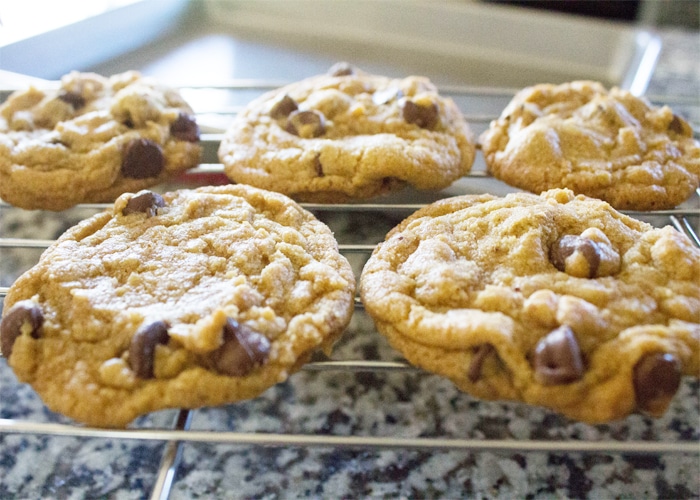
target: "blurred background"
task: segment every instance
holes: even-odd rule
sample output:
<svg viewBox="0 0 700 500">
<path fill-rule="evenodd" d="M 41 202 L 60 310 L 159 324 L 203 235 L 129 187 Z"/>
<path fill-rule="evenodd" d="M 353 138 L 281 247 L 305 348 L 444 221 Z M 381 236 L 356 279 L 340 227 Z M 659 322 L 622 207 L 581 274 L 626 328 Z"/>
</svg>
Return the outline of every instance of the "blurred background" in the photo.
<svg viewBox="0 0 700 500">
<path fill-rule="evenodd" d="M 700 29 L 700 0 L 482 0 L 487 3 L 498 3 L 537 9 L 562 12 L 592 17 L 634 22 L 661 27 L 669 27 L 673 26 L 691 29 Z"/>
</svg>

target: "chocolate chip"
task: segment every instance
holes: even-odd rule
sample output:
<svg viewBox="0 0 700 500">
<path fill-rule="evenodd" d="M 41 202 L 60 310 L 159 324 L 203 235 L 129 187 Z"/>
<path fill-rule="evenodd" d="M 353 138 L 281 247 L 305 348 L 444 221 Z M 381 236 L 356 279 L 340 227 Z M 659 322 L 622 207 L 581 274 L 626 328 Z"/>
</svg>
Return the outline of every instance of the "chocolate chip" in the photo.
<svg viewBox="0 0 700 500">
<path fill-rule="evenodd" d="M 533 359 L 535 375 L 539 382 L 545 385 L 551 385 L 564 384 L 576 381 L 582 377 L 584 372 L 583 362 L 579 347 L 573 332 L 569 326 L 564 325 L 551 332 L 539 341 L 535 348 Z"/>
<path fill-rule="evenodd" d="M 406 99 L 403 104 L 402 111 L 404 120 L 408 123 L 415 124 L 422 128 L 431 129 L 438 123 L 438 106 L 433 102 L 426 104 L 419 104 L 411 100 Z"/>
<path fill-rule="evenodd" d="M 30 334 L 33 338 L 38 338 L 44 319 L 43 314 L 39 306 L 33 302 L 28 300 L 23 300 L 12 306 L 2 319 L 0 323 L 0 347 L 5 358 L 9 358 L 11 354 L 16 339 L 22 335 L 24 329 L 28 326 Z"/>
<path fill-rule="evenodd" d="M 130 141 L 124 149 L 121 170 L 122 174 L 126 177 L 138 179 L 142 179 L 152 177 L 157 177 L 162 171 L 165 164 L 165 160 L 162 149 L 159 145 L 151 140 L 142 138 Z"/>
<path fill-rule="evenodd" d="M 316 155 L 314 159 L 314 165 L 315 171 L 318 177 L 322 177 L 325 175 L 323 170 L 323 166 L 320 160 L 320 155 Z"/>
<path fill-rule="evenodd" d="M 149 379 L 154 377 L 154 358 L 156 346 L 160 344 L 167 344 L 169 339 L 168 328 L 168 324 L 163 321 L 157 321 L 142 326 L 134 335 L 131 340 L 129 348 L 129 363 L 136 376 L 143 379 Z"/>
<path fill-rule="evenodd" d="M 325 130 L 324 118 L 322 114 L 316 111 L 311 110 L 307 111 L 300 111 L 298 110 L 291 113 L 288 118 L 286 129 L 288 132 L 303 138 L 311 138 L 318 137 L 324 134 Z"/>
<path fill-rule="evenodd" d="M 224 343 L 212 355 L 215 367 L 220 372 L 232 376 L 244 376 L 251 372 L 255 367 L 263 364 L 269 355 L 270 345 L 269 340 L 263 335 L 254 331 L 244 324 L 240 323 L 230 317 L 224 327 Z"/>
<path fill-rule="evenodd" d="M 671 354 L 659 352 L 645 354 L 636 364 L 633 371 L 633 381 L 637 404 L 638 408 L 644 411 L 656 412 L 665 409 L 669 401 L 676 393 L 680 385 L 682 373 L 680 361 Z"/>
<path fill-rule="evenodd" d="M 295 100 L 288 95 L 286 94 L 276 102 L 272 107 L 270 111 L 270 116 L 274 119 L 284 118 L 289 116 L 290 114 L 298 109 L 298 106 Z"/>
<path fill-rule="evenodd" d="M 59 91 L 58 97 L 60 100 L 69 104 L 76 110 L 82 108 L 85 104 L 85 99 L 80 94 L 72 92 L 65 90 Z"/>
<path fill-rule="evenodd" d="M 469 380 L 473 383 L 477 382 L 481 377 L 481 373 L 484 361 L 493 352 L 495 352 L 495 348 L 491 344 L 485 343 L 475 347 L 473 351 L 473 355 L 470 362 L 467 373 Z"/>
<path fill-rule="evenodd" d="M 354 67 L 350 64 L 346 62 L 339 62 L 330 67 L 328 74 L 332 76 L 346 76 L 353 75 L 355 72 Z"/>
<path fill-rule="evenodd" d="M 200 135 L 198 125 L 193 117 L 185 113 L 179 113 L 177 119 L 170 125 L 170 132 L 173 137 L 179 140 L 190 142 L 198 142 Z"/>
<path fill-rule="evenodd" d="M 147 217 L 154 217 L 157 213 L 157 209 L 165 206 L 165 201 L 160 194 L 149 191 L 142 191 L 131 197 L 122 211 L 122 214 L 126 216 L 135 213 L 145 213 Z"/>
<path fill-rule="evenodd" d="M 393 190 L 400 186 L 405 182 L 400 179 L 395 177 L 383 177 L 381 180 L 381 191 L 386 192 L 390 190 Z"/>
<path fill-rule="evenodd" d="M 678 116 L 674 114 L 672 120 L 668 126 L 668 130 L 680 135 L 688 136 L 692 135 L 692 131 L 689 132 L 687 123 L 683 119 Z"/>
<path fill-rule="evenodd" d="M 565 235 L 554 242 L 550 249 L 550 260 L 555 267 L 559 270 L 571 274 L 571 269 L 567 270 L 566 262 L 569 257 L 576 253 L 580 254 L 585 259 L 588 268 L 583 277 L 594 278 L 597 274 L 601 258 L 601 252 L 596 242 L 590 239 L 574 235 Z"/>
<path fill-rule="evenodd" d="M 374 92 L 372 96 L 372 100 L 375 105 L 380 105 L 385 104 L 395 99 L 403 96 L 403 92 L 399 88 L 395 87 L 390 87 Z"/>
</svg>

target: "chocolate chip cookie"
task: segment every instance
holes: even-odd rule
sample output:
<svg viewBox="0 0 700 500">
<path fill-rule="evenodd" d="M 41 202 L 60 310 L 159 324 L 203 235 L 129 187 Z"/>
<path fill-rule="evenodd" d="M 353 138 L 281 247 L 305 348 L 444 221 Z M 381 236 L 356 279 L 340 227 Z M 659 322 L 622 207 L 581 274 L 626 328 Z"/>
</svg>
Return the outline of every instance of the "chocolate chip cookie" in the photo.
<svg viewBox="0 0 700 500">
<path fill-rule="evenodd" d="M 130 71 L 109 77 L 88 73 L 73 72 L 63 77 L 57 89 L 41 89 L 34 87 L 14 93 L 0 107 L 0 197 L 10 204 L 27 209 L 63 210 L 81 202 L 112 202 L 122 193 L 136 191 L 159 183 L 186 169 L 196 166 L 200 158 L 199 130 L 193 111 L 176 90 L 162 85 L 134 71 Z"/>
<path fill-rule="evenodd" d="M 175 191 L 161 195 L 146 190 L 120 196 L 112 208 L 72 227 L 44 253 L 37 265 L 17 279 L 6 296 L 0 332 L 2 352 L 20 381 L 31 384 L 49 408 L 81 422 L 100 427 L 123 427 L 140 415 L 164 408 L 218 405 L 256 396 L 296 372 L 317 348 L 329 350 L 348 324 L 354 307 L 355 279 L 348 261 L 339 252 L 330 229 L 286 196 L 240 184 Z"/>
<path fill-rule="evenodd" d="M 414 76 L 398 79 L 368 74 L 350 65 L 341 63 L 332 67 L 327 74 L 315 76 L 269 92 L 254 100 L 235 118 L 220 145 L 219 156 L 227 175 L 231 180 L 285 193 L 299 200 L 331 203 L 371 198 L 409 185 L 422 190 L 437 190 L 447 187 L 470 170 L 474 159 L 475 145 L 470 128 L 453 101 L 440 95 L 434 85 L 427 78 Z"/>
<path fill-rule="evenodd" d="M 549 408 L 571 418 L 590 423 L 613 421 L 639 411 L 655 417 L 664 414 L 684 375 L 697 377 L 700 373 L 700 251 L 688 238 L 671 227 L 656 228 L 615 211 L 606 202 L 558 189 L 539 194 L 516 193 L 501 197 L 489 195 L 467 195 L 441 200 L 416 212 L 399 224 L 375 250 L 363 270 L 360 280 L 361 299 L 380 331 L 414 365 L 451 379 L 460 389 L 480 398 L 514 400 Z"/>
<path fill-rule="evenodd" d="M 694 139 L 690 125 L 667 106 L 654 106 L 645 99 L 618 88 L 607 90 L 598 82 L 576 81 L 559 85 L 543 84 L 532 86 L 518 92 L 501 114 L 479 138 L 489 172 L 510 185 L 537 193 L 553 188 L 569 188 L 576 192 L 607 201 L 618 210 L 651 210 L 672 208 L 686 200 L 700 184 L 700 142 Z"/>
</svg>

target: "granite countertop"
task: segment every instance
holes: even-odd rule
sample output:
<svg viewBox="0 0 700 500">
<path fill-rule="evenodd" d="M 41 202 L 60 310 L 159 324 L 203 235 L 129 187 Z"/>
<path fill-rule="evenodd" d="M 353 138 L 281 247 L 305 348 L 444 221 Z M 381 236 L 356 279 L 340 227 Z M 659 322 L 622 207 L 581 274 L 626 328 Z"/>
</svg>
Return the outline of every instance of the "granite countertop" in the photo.
<svg viewBox="0 0 700 500">
<path fill-rule="evenodd" d="M 235 444 L 185 442 L 170 498 L 348 498 L 371 497 L 400 498 L 700 498 L 700 454 L 571 453 L 550 451 L 503 452 L 289 446 L 255 446 Z M 666 415 L 656 421 L 636 414 L 620 422 L 596 426 L 572 422 L 545 410 L 512 403 L 481 402 L 457 391 L 448 381 L 416 371 L 360 372 L 303 370 L 254 400 L 221 408 L 209 408 L 192 412 L 192 430 L 348 436 L 353 435 L 402 438 L 437 437 L 461 439 L 613 442 L 638 441 L 699 443 L 700 437 L 700 381 L 686 379 Z M 0 433 L 0 498 L 93 498 L 138 499 L 150 496 L 166 444 L 160 441 L 5 432 Z M 697 127 L 700 122 L 700 64 L 700 39 L 697 32 L 664 31 L 662 54 L 647 94 L 680 98 L 675 108 Z M 0 362 L 0 419 L 71 424 L 67 419 L 49 412 L 28 386 L 18 384 L 3 358 Z M 4 207 L 0 211 L 3 237 L 52 238 L 96 210 L 82 207 L 56 217 Z M 396 353 L 376 334 L 368 317 L 358 314 L 336 349 L 336 359 L 398 359 Z M 383 226 L 361 214 L 332 221 L 340 240 L 348 234 L 377 242 L 397 220 L 386 219 Z M 0 286 L 9 286 L 16 275 L 38 258 L 40 250 L 3 251 L 0 267 Z M 164 411 L 138 419 L 135 428 L 171 428 L 178 412 Z M 359 271 L 363 261 L 353 257 L 353 263 Z"/>
</svg>

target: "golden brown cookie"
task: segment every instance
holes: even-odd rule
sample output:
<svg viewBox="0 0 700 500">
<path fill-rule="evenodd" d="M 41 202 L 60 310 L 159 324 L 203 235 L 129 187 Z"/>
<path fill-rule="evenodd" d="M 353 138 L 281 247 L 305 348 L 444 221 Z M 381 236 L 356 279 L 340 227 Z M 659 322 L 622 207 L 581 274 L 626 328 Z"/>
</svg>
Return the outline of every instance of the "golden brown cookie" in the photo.
<svg viewBox="0 0 700 500">
<path fill-rule="evenodd" d="M 439 201 L 416 212 L 393 229 L 371 255 L 360 278 L 360 294 L 367 312 L 374 318 L 378 329 L 412 364 L 450 379 L 462 390 L 480 398 L 514 400 L 552 409 L 574 419 L 592 423 L 612 421 L 639 410 L 655 417 L 663 414 L 675 394 L 683 375 L 700 375 L 700 251 L 689 239 L 671 227 L 659 229 L 614 211 L 607 203 L 565 190 L 551 190 L 539 196 L 527 193 L 511 194 L 501 198 L 489 195 L 467 195 Z"/>
<path fill-rule="evenodd" d="M 426 78 L 413 76 L 402 79 L 371 75 L 346 64 L 334 65 L 327 74 L 317 76 L 276 89 L 251 102 L 235 119 L 220 144 L 219 157 L 230 180 L 285 193 L 301 201 L 337 202 L 369 198 L 409 185 L 422 190 L 435 190 L 447 187 L 470 170 L 474 160 L 475 146 L 470 128 L 453 101 L 438 94 L 436 87 Z"/>
<path fill-rule="evenodd" d="M 495 177 L 513 186 L 536 193 L 555 188 L 569 188 L 575 192 L 608 201 L 617 210 L 650 210 L 671 208 L 685 201 L 700 184 L 700 142 L 694 140 L 691 126 L 667 106 L 657 107 L 627 91 L 615 88 L 608 91 L 599 82 L 577 81 L 558 85 L 542 84 L 526 88 L 517 93 L 501 114 L 479 138 L 489 172 Z"/>
<path fill-rule="evenodd" d="M 327 226 L 285 196 L 242 185 L 181 190 L 161 195 L 148 191 L 119 196 L 114 207 L 71 228 L 44 253 L 38 264 L 15 281 L 6 297 L 0 330 L 3 354 L 20 381 L 31 384 L 49 408 L 81 422 L 100 427 L 123 427 L 139 415 L 166 408 L 218 405 L 253 397 L 285 379 L 302 366 L 317 348 L 330 349 L 349 321 L 354 307 L 355 279 L 348 261 L 338 252 L 336 241 Z"/>
<path fill-rule="evenodd" d="M 196 166 L 200 158 L 199 130 L 192 110 L 176 90 L 164 86 L 133 71 L 108 77 L 87 73 L 73 72 L 63 77 L 57 89 L 39 89 L 34 87 L 14 93 L 0 107 L 0 197 L 10 204 L 27 209 L 62 210 L 82 202 L 113 202 L 121 193 L 137 191 L 161 182 L 184 170 Z"/>
</svg>

